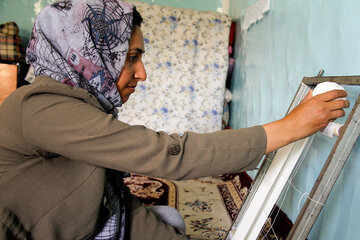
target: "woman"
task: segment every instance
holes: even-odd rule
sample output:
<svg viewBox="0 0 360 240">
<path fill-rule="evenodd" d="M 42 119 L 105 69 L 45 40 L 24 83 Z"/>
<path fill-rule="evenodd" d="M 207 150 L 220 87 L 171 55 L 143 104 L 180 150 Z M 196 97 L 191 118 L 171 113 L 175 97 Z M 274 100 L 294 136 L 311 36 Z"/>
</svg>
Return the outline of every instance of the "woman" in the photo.
<svg viewBox="0 0 360 240">
<path fill-rule="evenodd" d="M 35 21 L 33 32 L 27 51 L 27 59 L 34 67 L 37 77 L 35 83 L 21 88 L 8 97 L 0 108 L 0 203 L 2 229 L 0 238 L 71 239 L 186 239 L 186 235 L 180 230 L 165 223 L 131 196 L 122 181 L 125 172 L 129 172 L 172 179 L 188 179 L 252 169 L 257 166 L 263 155 L 289 143 L 307 136 L 323 128 L 331 121 L 344 115 L 342 108 L 349 106 L 348 101 L 334 99 L 346 96 L 344 91 L 332 91 L 312 98 L 308 97 L 285 118 L 262 126 L 204 134 L 186 133 L 182 136 L 153 131 L 140 126 L 130 126 L 116 119 L 116 108 L 125 103 L 134 91 L 138 81 L 145 81 L 146 74 L 141 58 L 144 51 L 144 40 L 140 29 L 141 17 L 132 6 L 118 0 L 85 0 L 58 2 L 44 8 Z"/>
</svg>

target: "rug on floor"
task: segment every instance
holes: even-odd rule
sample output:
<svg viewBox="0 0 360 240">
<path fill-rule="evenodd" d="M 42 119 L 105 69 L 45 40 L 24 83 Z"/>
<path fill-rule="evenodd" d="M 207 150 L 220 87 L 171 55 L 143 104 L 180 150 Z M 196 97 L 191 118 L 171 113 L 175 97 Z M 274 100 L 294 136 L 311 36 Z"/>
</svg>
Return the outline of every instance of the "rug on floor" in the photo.
<svg viewBox="0 0 360 240">
<path fill-rule="evenodd" d="M 125 184 L 130 188 L 131 193 L 140 199 L 146 206 L 161 205 L 168 205 L 178 209 L 184 219 L 186 224 L 187 234 L 190 239 L 224 239 L 233 222 L 234 221 L 251 185 L 252 179 L 245 173 L 232 174 L 222 175 L 218 177 L 207 177 L 196 179 L 181 181 L 171 181 L 164 179 L 133 174 L 129 177 L 124 179 Z M 282 211 L 273 211 L 278 214 L 276 224 L 272 224 L 272 220 L 275 216 L 267 221 L 262 232 L 259 237 L 259 239 L 269 240 L 274 239 L 285 239 L 291 227 L 291 222 Z"/>
</svg>

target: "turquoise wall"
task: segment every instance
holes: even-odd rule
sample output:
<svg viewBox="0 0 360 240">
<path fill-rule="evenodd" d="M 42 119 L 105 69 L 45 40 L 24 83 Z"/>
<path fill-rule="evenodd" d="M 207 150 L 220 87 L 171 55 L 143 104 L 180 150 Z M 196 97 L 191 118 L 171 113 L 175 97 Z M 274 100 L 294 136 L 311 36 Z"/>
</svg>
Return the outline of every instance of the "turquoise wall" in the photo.
<svg viewBox="0 0 360 240">
<path fill-rule="evenodd" d="M 27 43 L 29 39 L 31 31 L 35 17 L 41 8 L 50 3 L 54 2 L 54 0 L 0 0 L 0 23 L 14 21 L 18 24 L 20 31 L 20 35 L 24 42 Z M 220 8 L 222 8 L 222 0 L 139 0 L 142 2 L 152 3 L 162 5 L 186 8 L 191 8 L 199 10 L 203 10 L 216 11 Z"/>
<path fill-rule="evenodd" d="M 233 100 L 231 104 L 231 116 L 230 123 L 233 128 L 245 127 L 269 122 L 283 117 L 303 76 L 315 76 L 321 68 L 325 70 L 325 75 L 360 75 L 360 62 L 358 58 L 360 47 L 357 43 L 360 36 L 360 29 L 357 25 L 360 20 L 360 0 L 314 0 L 310 1 L 288 0 L 271 0 L 271 8 L 264 18 L 245 33 L 241 33 L 240 28 L 246 8 L 257 0 L 230 0 L 230 14 L 238 23 L 235 54 L 236 62 L 232 82 Z M 360 211 L 358 204 L 360 200 L 360 144 L 358 140 L 353 152 L 309 237 L 310 240 L 347 239 L 356 239 L 360 234 L 360 221 L 357 216 Z M 18 22 L 21 36 L 26 43 L 29 38 L 34 18 L 38 10 L 53 0 L 0 0 L 0 22 L 13 21 Z M 318 135 L 315 140 L 314 145 L 293 182 L 302 193 L 309 192 L 335 140 Z M 223 0 L 141 0 L 145 2 L 173 6 L 215 11 L 223 7 Z M 294 220 L 299 211 L 298 204 L 302 205 L 304 201 L 299 193 L 292 189 L 286 194 L 286 200 L 281 205 L 283 210 Z M 348 89 L 350 93 L 349 98 L 353 104 L 359 89 L 353 87 Z"/>
<path fill-rule="evenodd" d="M 138 0 L 142 2 L 152 3 L 160 5 L 164 5 L 169 6 L 184 8 L 190 8 L 200 10 L 218 11 L 217 10 L 218 8 L 222 8 L 222 0 Z"/>
<path fill-rule="evenodd" d="M 359 59 L 360 45 L 358 40 L 360 36 L 360 29 L 357 25 L 360 21 L 360 0 L 315 0 L 309 1 L 287 0 L 271 0 L 271 6 L 270 10 L 261 21 L 251 27 L 248 32 L 241 33 L 238 26 L 235 54 L 236 63 L 232 81 L 233 100 L 231 104 L 231 114 L 230 125 L 234 128 L 245 127 L 269 122 L 283 117 L 301 81 L 304 76 L 315 76 L 320 69 L 325 69 L 325 75 L 360 75 L 360 63 Z M 309 240 L 350 239 L 359 239 L 360 232 L 358 215 L 360 208 L 360 140 L 358 140 L 354 150 L 321 213 L 319 218 L 309 236 Z M 290 187 L 284 202 L 277 203 L 294 220 L 306 198 L 301 198 L 304 193 L 309 193 L 313 184 L 335 141 L 318 133 L 312 148 L 293 182 L 295 186 L 301 193 Z M 240 1 L 232 0 L 230 6 L 230 14 L 237 22 L 240 27 L 246 8 L 256 1 Z M 349 99 L 353 105 L 355 99 L 360 92 L 359 87 L 349 87 Z"/>
</svg>

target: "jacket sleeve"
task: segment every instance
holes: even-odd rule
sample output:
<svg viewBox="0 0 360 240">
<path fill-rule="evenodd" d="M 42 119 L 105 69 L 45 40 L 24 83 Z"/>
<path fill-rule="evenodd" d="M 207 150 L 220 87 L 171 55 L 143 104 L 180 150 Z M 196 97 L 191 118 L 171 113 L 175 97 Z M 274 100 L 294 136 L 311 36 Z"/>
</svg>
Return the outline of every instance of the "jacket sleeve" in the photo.
<svg viewBox="0 0 360 240">
<path fill-rule="evenodd" d="M 235 130 L 226 130 L 204 134 L 199 134 L 188 132 L 181 136 L 177 134 L 169 135 L 163 132 L 156 132 L 141 126 L 131 126 L 116 119 L 110 114 L 106 114 L 98 108 L 81 99 L 67 96 L 52 94 L 37 94 L 26 99 L 22 104 L 22 132 L 26 140 L 41 150 L 61 155 L 69 159 L 103 167 L 128 172 L 171 179 L 188 179 L 247 170 L 256 167 L 265 152 L 266 144 L 266 135 L 264 129 L 260 126 Z"/>
</svg>

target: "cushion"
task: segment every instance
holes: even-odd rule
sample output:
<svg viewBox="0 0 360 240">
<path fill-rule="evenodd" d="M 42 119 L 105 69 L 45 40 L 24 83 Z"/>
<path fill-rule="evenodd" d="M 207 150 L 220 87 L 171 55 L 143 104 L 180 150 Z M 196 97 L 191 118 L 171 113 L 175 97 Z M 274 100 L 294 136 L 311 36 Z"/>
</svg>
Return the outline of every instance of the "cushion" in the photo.
<svg viewBox="0 0 360 240">
<path fill-rule="evenodd" d="M 24 51 L 22 41 L 19 35 L 19 30 L 17 24 L 14 22 L 9 22 L 1 24 L 0 25 L 0 62 L 24 62 Z"/>
<path fill-rule="evenodd" d="M 213 12 L 171 7 L 133 1 L 127 1 L 135 5 L 144 19 L 142 26 L 145 44 L 145 52 L 143 59 L 148 77 L 145 82 L 139 82 L 135 92 L 126 103 L 119 110 L 119 120 L 132 124 L 140 124 L 158 131 L 164 131 L 170 133 L 182 133 L 186 131 L 191 131 L 202 133 L 221 130 L 225 88 L 225 84 L 228 68 L 228 49 L 231 18 L 224 14 Z"/>
</svg>

